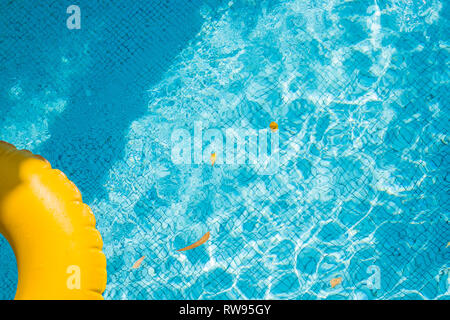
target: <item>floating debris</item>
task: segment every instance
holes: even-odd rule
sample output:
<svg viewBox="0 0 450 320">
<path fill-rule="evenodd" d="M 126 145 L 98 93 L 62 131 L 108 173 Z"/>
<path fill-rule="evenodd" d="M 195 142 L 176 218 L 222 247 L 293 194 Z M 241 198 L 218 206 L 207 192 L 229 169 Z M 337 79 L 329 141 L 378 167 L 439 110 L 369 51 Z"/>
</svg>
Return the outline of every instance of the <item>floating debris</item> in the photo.
<svg viewBox="0 0 450 320">
<path fill-rule="evenodd" d="M 215 164 L 216 160 L 216 153 L 212 153 L 211 156 L 211 162 L 212 166 Z"/>
<path fill-rule="evenodd" d="M 141 264 L 145 258 L 145 256 L 142 257 L 133 264 L 132 268 L 135 269 L 139 268 Z"/>
<path fill-rule="evenodd" d="M 198 247 L 205 243 L 209 238 L 210 236 L 210 232 L 207 232 L 202 238 L 193 244 L 184 248 L 177 250 L 178 251 L 185 251 L 193 249 Z"/>
<path fill-rule="evenodd" d="M 272 132 L 276 132 L 278 129 L 278 124 L 275 122 L 271 122 L 269 126 Z"/>
<path fill-rule="evenodd" d="M 450 242 L 448 242 L 446 248 L 448 248 L 450 246 Z"/>
<path fill-rule="evenodd" d="M 337 277 L 339 278 L 333 278 L 330 282 L 331 287 L 333 288 L 342 283 L 342 279 L 343 281 L 342 277 Z"/>
</svg>

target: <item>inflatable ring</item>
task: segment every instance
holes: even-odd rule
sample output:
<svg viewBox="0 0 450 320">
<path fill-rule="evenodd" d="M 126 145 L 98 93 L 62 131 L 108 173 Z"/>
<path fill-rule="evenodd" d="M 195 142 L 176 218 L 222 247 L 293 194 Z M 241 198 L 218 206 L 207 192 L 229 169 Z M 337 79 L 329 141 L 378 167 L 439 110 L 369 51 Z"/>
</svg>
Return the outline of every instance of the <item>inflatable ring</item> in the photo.
<svg viewBox="0 0 450 320">
<path fill-rule="evenodd" d="M 16 257 L 18 270 L 18 283 L 15 299 L 36 300 L 54 300 L 103 299 L 102 295 L 106 285 L 106 260 L 102 250 L 103 243 L 100 234 L 95 228 L 95 218 L 89 207 L 83 203 L 79 190 L 61 171 L 53 169 L 47 160 L 26 150 L 18 150 L 10 144 L 0 141 L 0 231 L 10 244 Z"/>
</svg>

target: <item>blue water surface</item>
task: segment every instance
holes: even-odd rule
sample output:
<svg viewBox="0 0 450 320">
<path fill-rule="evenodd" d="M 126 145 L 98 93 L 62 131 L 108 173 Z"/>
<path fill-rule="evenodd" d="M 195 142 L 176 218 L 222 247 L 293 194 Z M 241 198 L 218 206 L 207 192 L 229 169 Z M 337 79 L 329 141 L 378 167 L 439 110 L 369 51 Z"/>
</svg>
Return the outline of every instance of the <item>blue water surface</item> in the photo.
<svg viewBox="0 0 450 320">
<path fill-rule="evenodd" d="M 51 1 L 31 7 L 18 1 L 3 1 L 0 5 L 0 139 L 42 155 L 74 181 L 95 213 L 109 267 L 106 299 L 449 299 L 450 228 L 449 223 L 449 67 L 449 2 L 436 0 L 390 1 L 254 0 L 80 1 L 82 23 L 80 31 L 66 28 L 66 9 L 72 1 Z M 279 161 L 276 171 L 263 173 L 257 165 L 216 163 L 173 163 L 171 135 L 180 128 L 194 136 L 195 122 L 224 134 L 230 128 L 265 130 L 273 120 L 279 124 Z M 18 275 L 13 252 L 0 236 L 0 300 L 13 298 Z M 202 247 L 182 253 L 175 251 L 194 242 L 209 230 L 211 237 Z M 130 268 L 143 255 L 145 259 L 139 269 Z M 329 281 L 340 277 L 343 281 L 332 288 Z"/>
</svg>

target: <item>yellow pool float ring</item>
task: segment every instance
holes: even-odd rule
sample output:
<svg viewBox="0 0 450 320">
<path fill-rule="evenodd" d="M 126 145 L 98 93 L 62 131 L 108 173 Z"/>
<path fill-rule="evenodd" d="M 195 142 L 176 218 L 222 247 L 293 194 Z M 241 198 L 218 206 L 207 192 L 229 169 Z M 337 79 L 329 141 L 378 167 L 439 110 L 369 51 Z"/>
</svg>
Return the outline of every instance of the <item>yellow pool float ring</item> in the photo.
<svg viewBox="0 0 450 320">
<path fill-rule="evenodd" d="M 47 160 L 26 150 L 18 150 L 10 144 L 0 141 L 0 232 L 8 241 L 16 256 L 18 271 L 18 283 L 15 299 L 33 300 L 38 299 L 72 300 L 79 299 L 103 299 L 102 295 L 106 285 L 106 260 L 102 250 L 103 243 L 100 234 L 95 228 L 95 218 L 89 207 L 83 203 L 79 190 L 61 171 L 53 169 Z"/>
</svg>

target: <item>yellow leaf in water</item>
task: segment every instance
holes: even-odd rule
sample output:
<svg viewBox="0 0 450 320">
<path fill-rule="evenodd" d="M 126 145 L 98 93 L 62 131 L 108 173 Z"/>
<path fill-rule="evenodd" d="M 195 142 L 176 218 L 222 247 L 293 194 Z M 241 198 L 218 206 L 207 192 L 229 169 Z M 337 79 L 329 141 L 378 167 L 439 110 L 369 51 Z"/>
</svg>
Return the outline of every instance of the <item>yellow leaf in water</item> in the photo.
<svg viewBox="0 0 450 320">
<path fill-rule="evenodd" d="M 211 160 L 212 166 L 215 164 L 216 160 L 216 155 L 217 154 L 213 153 L 211 155 Z"/>
<path fill-rule="evenodd" d="M 185 251 L 193 249 L 198 247 L 203 244 L 208 240 L 210 236 L 210 232 L 207 232 L 202 238 L 193 244 L 184 248 L 177 250 L 178 251 Z"/>
<path fill-rule="evenodd" d="M 330 281 L 330 284 L 332 288 L 333 288 L 342 283 L 342 277 L 337 277 L 339 278 L 335 278 Z"/>
<path fill-rule="evenodd" d="M 145 258 L 145 256 L 142 257 L 138 260 L 136 261 L 132 267 L 134 269 L 135 269 L 139 268 L 141 264 Z"/>
<path fill-rule="evenodd" d="M 278 124 L 275 122 L 271 122 L 269 126 L 272 131 L 272 132 L 276 132 L 278 129 Z"/>
<path fill-rule="evenodd" d="M 448 248 L 450 246 L 450 242 L 448 242 L 446 248 Z"/>
</svg>

